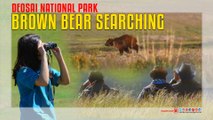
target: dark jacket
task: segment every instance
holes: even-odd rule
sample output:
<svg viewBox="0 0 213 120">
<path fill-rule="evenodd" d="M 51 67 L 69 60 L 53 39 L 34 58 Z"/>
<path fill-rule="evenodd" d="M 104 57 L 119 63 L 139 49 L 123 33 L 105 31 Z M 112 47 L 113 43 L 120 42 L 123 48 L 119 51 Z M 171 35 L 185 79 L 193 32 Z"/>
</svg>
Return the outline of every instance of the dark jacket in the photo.
<svg viewBox="0 0 213 120">
<path fill-rule="evenodd" d="M 201 92 L 202 88 L 200 83 L 199 85 L 196 81 L 193 80 L 189 80 L 191 81 L 184 82 L 180 82 L 172 85 L 172 86 L 174 89 L 174 91 L 180 95 L 193 94 L 199 92 Z"/>
<path fill-rule="evenodd" d="M 139 101 L 150 96 L 154 97 L 156 93 L 160 90 L 166 90 L 167 93 L 168 91 L 168 93 L 173 91 L 173 90 L 172 86 L 168 83 L 167 83 L 163 80 L 153 80 L 148 86 L 144 87 L 138 97 L 138 101 Z"/>
<path fill-rule="evenodd" d="M 94 97 L 94 95 L 97 95 L 101 92 L 103 92 L 107 94 L 109 93 L 110 89 L 106 84 L 98 83 L 94 84 L 96 85 L 86 87 L 82 92 L 81 91 L 80 97 Z"/>
</svg>

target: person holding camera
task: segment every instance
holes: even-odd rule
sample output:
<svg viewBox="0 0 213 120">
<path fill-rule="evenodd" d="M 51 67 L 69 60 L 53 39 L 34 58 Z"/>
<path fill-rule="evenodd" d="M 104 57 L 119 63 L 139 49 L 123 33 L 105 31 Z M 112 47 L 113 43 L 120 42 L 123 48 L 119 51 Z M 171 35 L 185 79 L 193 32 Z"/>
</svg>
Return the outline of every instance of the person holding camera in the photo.
<svg viewBox="0 0 213 120">
<path fill-rule="evenodd" d="M 104 77 L 102 73 L 99 71 L 92 71 L 89 75 L 88 80 L 85 81 L 81 86 L 79 93 L 79 98 L 87 98 L 87 97 L 91 98 L 95 96 L 95 95 L 99 95 L 99 93 L 106 94 L 106 95 L 110 93 L 111 94 L 115 95 L 119 93 L 119 90 L 114 88 L 110 88 L 104 81 Z"/>
<path fill-rule="evenodd" d="M 13 71 L 13 78 L 15 79 L 15 83 L 18 87 L 20 95 L 20 104 L 19 104 L 21 112 L 21 120 L 28 120 L 32 119 L 41 120 L 39 119 L 46 120 L 55 120 L 56 118 L 54 110 L 54 101 L 52 89 L 52 86 L 65 85 L 69 84 L 70 79 L 67 67 L 64 61 L 61 51 L 59 47 L 53 46 L 43 43 L 38 35 L 32 34 L 26 34 L 19 39 L 18 44 L 18 52 L 16 62 Z M 49 64 L 46 51 L 48 47 L 51 50 L 56 58 L 60 68 L 60 72 L 50 67 Z"/>
<path fill-rule="evenodd" d="M 195 80 L 195 76 L 196 74 L 195 70 L 193 70 L 192 64 L 188 63 L 182 63 L 181 66 L 173 71 L 173 76 L 174 76 L 170 82 L 170 83 L 174 89 L 176 93 L 178 93 L 179 96 L 191 96 L 198 93 L 202 92 L 202 88 L 201 84 L 200 84 Z"/>
</svg>

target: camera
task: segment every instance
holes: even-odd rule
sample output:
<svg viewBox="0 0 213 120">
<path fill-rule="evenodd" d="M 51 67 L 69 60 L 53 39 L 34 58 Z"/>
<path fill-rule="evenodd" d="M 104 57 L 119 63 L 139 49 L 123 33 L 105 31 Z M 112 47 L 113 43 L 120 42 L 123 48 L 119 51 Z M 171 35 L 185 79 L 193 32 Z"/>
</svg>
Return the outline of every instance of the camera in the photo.
<svg viewBox="0 0 213 120">
<path fill-rule="evenodd" d="M 47 51 L 51 49 L 53 49 L 57 47 L 57 43 L 51 42 L 47 42 L 49 43 L 45 43 L 44 46 L 45 50 Z"/>
</svg>

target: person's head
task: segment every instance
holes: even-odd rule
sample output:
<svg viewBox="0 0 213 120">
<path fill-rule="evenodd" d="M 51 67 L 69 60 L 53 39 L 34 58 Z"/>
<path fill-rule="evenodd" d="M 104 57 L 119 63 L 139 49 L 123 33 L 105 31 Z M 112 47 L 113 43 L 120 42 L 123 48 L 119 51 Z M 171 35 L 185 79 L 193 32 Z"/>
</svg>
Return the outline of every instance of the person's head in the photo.
<svg viewBox="0 0 213 120">
<path fill-rule="evenodd" d="M 42 43 L 40 39 L 40 36 L 33 34 L 27 34 L 23 36 L 18 40 L 17 55 L 16 62 L 13 71 L 13 78 L 16 79 L 16 73 L 19 69 L 20 67 L 25 66 L 29 67 L 34 70 L 36 71 L 39 70 L 41 62 L 40 59 L 39 55 L 38 46 Z M 16 86 L 16 82 L 15 80 L 15 84 Z"/>
<path fill-rule="evenodd" d="M 179 68 L 174 70 L 174 76 L 173 80 L 177 82 L 179 81 L 186 82 L 193 80 L 195 76 L 195 71 L 192 70 L 192 68 L 191 64 L 186 63 L 182 63 L 180 67 Z"/>
<path fill-rule="evenodd" d="M 167 71 L 162 67 L 158 66 L 155 66 L 150 73 L 150 76 L 153 80 L 157 79 L 161 79 L 166 80 Z"/>
<path fill-rule="evenodd" d="M 91 72 L 88 78 L 88 81 L 89 79 L 90 83 L 95 83 L 93 82 L 98 83 L 103 83 L 104 82 L 103 78 L 103 74 L 101 72 L 97 71 L 92 71 L 94 72 Z"/>
</svg>

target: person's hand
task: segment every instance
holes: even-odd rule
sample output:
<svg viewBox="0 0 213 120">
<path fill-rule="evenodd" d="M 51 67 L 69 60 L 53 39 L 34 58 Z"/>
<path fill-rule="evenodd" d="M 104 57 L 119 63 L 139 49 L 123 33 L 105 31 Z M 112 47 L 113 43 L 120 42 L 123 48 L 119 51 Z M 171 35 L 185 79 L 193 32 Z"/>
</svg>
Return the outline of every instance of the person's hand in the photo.
<svg viewBox="0 0 213 120">
<path fill-rule="evenodd" d="M 68 85 L 70 80 L 69 73 L 66 65 L 62 55 L 61 51 L 59 47 L 55 47 L 57 48 L 51 49 L 51 50 L 56 58 L 58 62 L 60 69 L 61 76 L 59 80 L 59 84 L 64 85 Z"/>
<path fill-rule="evenodd" d="M 62 56 L 61 51 L 59 47 L 55 47 L 57 48 L 51 49 L 53 53 L 58 60 L 62 58 Z"/>
<path fill-rule="evenodd" d="M 180 81 L 180 78 L 178 74 L 174 71 L 173 73 L 173 77 L 171 81 L 168 83 L 172 85 L 173 84 L 175 84 Z"/>
<path fill-rule="evenodd" d="M 44 50 L 44 45 L 41 40 L 40 40 L 38 44 L 39 59 L 41 60 L 40 72 L 41 71 L 38 79 L 36 80 L 35 85 L 38 86 L 47 86 L 49 83 L 49 74 L 48 63 L 45 48 Z"/>
<path fill-rule="evenodd" d="M 46 52 L 44 48 L 43 43 L 40 41 L 39 40 L 38 47 L 39 55 L 42 57 L 46 56 Z"/>
</svg>

